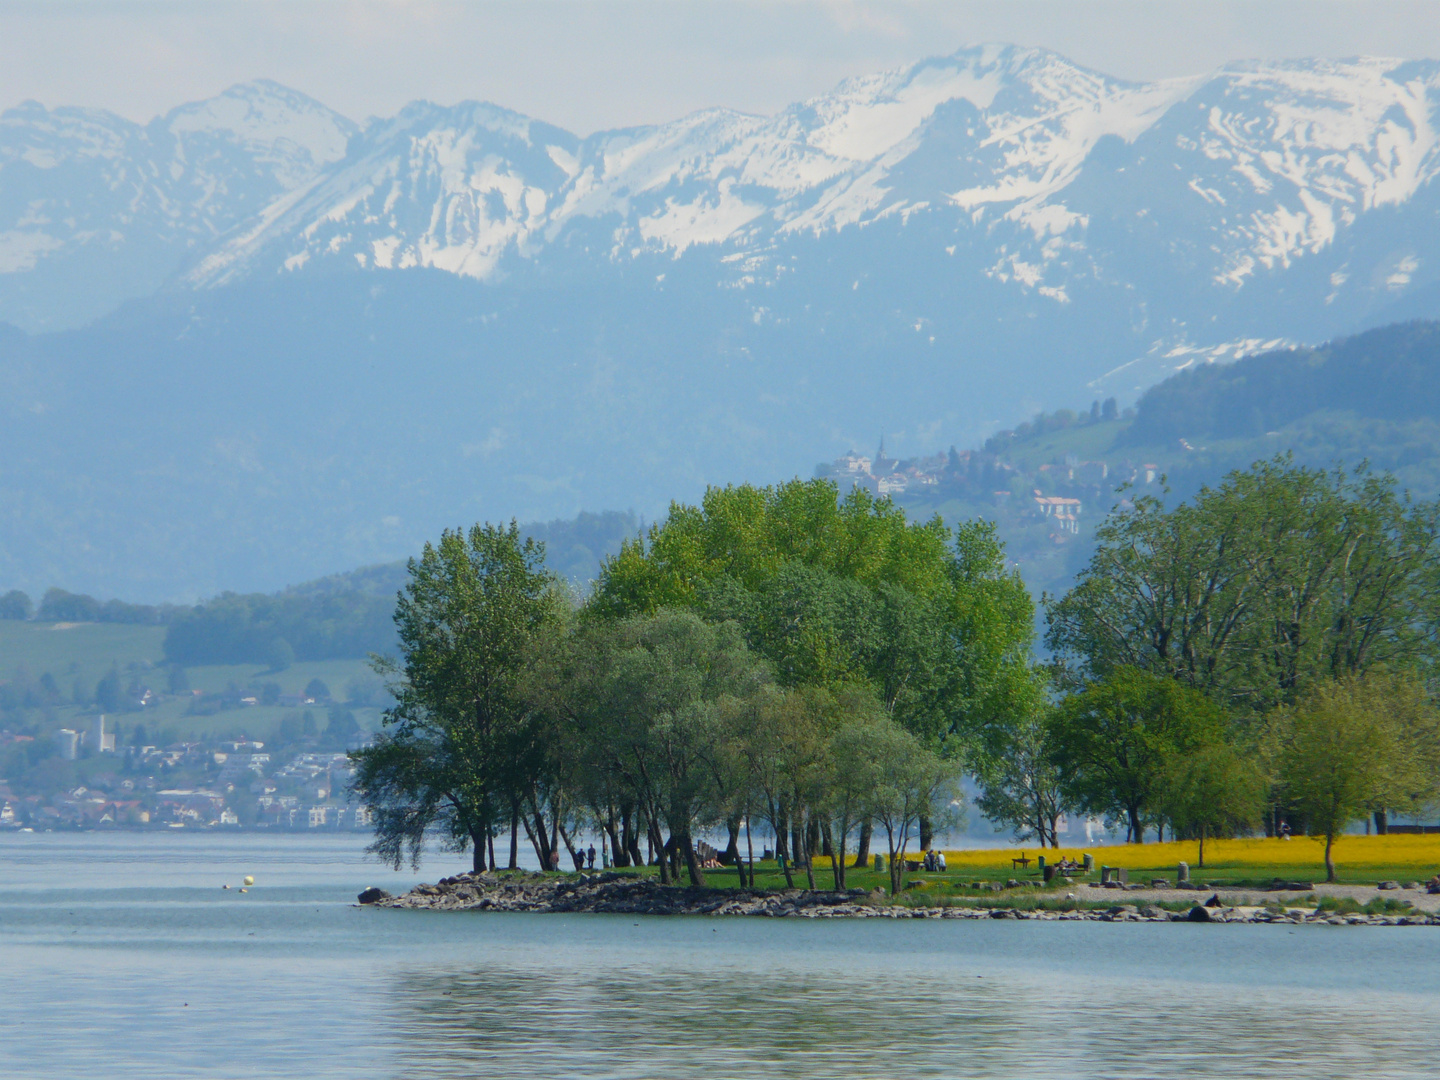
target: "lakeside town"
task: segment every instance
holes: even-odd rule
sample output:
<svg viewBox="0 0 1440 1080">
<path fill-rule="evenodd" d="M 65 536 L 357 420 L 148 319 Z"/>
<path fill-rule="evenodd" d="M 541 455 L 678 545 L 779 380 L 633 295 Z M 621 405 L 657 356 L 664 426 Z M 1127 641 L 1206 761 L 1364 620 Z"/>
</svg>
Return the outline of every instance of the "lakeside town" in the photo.
<svg viewBox="0 0 1440 1080">
<path fill-rule="evenodd" d="M 177 742 L 161 746 L 138 743 L 116 749 L 116 733 L 103 714 L 82 730 L 62 728 L 55 732 L 41 765 L 51 761 L 60 767 L 83 760 L 88 766 L 83 782 L 49 791 L 43 777 L 27 776 L 29 791 L 17 793 L 8 781 L 0 780 L 0 829 L 204 828 L 251 828 L 293 830 L 368 830 L 372 824 L 369 810 L 348 800 L 354 770 L 345 750 L 271 749 L 264 741 L 245 738 Z M 24 748 L 38 737 L 0 729 L 0 748 Z"/>
</svg>

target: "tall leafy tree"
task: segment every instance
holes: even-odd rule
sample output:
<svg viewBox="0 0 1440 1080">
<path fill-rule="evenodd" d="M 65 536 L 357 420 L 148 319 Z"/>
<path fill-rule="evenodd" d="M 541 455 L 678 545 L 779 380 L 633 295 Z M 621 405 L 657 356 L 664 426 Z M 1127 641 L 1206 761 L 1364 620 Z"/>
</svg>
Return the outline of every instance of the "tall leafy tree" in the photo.
<svg viewBox="0 0 1440 1080">
<path fill-rule="evenodd" d="M 1011 827 L 1016 839 L 1023 842 L 1033 839 L 1043 846 L 1059 847 L 1058 820 L 1070 805 L 1062 784 L 1062 774 L 1051 735 L 1052 724 L 1045 708 L 1038 707 L 1011 724 L 990 732 L 980 776 L 982 789 L 976 805 L 989 821 Z"/>
<path fill-rule="evenodd" d="M 1198 843 L 1198 867 L 1205 867 L 1205 842 L 1208 837 L 1230 836 L 1249 831 L 1259 823 L 1266 796 L 1265 776 L 1252 760 L 1222 741 L 1207 741 L 1188 752 L 1174 755 L 1167 765 L 1160 797 L 1161 813 L 1169 821 L 1176 836 L 1196 839 Z"/>
<path fill-rule="evenodd" d="M 1291 702 L 1310 684 L 1383 665 L 1405 665 L 1433 659 L 1435 648 L 1433 598 L 1440 542 L 1440 522 L 1435 505 L 1409 503 L 1386 477 L 1299 468 L 1283 457 L 1230 474 L 1217 489 L 1204 489 L 1189 503 L 1167 509 L 1159 499 L 1143 497 L 1098 528 L 1096 552 L 1065 597 L 1047 600 L 1048 636 L 1062 684 L 1079 685 L 1123 667 L 1143 668 L 1213 695 L 1241 714 L 1254 717 L 1278 704 Z"/>
<path fill-rule="evenodd" d="M 1064 699 L 1053 715 L 1050 734 L 1065 796 L 1075 805 L 1089 812 L 1126 822 L 1128 841 L 1142 843 L 1145 828 L 1161 815 L 1168 771 L 1176 757 L 1223 740 L 1226 728 L 1224 715 L 1210 699 L 1170 678 L 1127 667 L 1119 667 L 1106 678 Z"/>
<path fill-rule="evenodd" d="M 708 624 L 690 611 L 663 611 L 655 615 L 591 624 L 574 637 L 561 660 L 561 678 L 550 681 L 555 690 L 547 706 L 561 721 L 560 741 L 574 744 L 581 774 L 591 786 L 592 798 L 613 798 L 639 806 L 655 847 L 662 852 L 661 881 L 670 881 L 671 855 L 683 862 L 692 884 L 704 884 L 704 874 L 695 854 L 696 829 L 724 818 L 737 784 L 726 743 L 727 716 L 732 708 L 761 692 L 769 677 L 764 665 L 751 653 L 734 623 Z"/>
<path fill-rule="evenodd" d="M 1270 716 L 1267 744 L 1283 798 L 1299 813 L 1309 835 L 1325 839 L 1324 858 L 1327 882 L 1335 880 L 1333 841 L 1353 821 L 1379 806 L 1413 811 L 1431 803 L 1440 793 L 1440 721 L 1419 681 L 1408 675 L 1377 672 L 1365 677 L 1349 676 L 1312 686 L 1295 705 L 1278 709 Z"/>
<path fill-rule="evenodd" d="M 472 850 L 474 869 L 485 870 L 487 846 L 499 821 L 509 818 L 510 802 L 522 793 L 538 800 L 546 762 L 535 750 L 536 711 L 523 689 L 522 675 L 541 643 L 563 626 L 564 603 L 544 565 L 544 546 L 522 538 L 514 521 L 507 527 L 477 525 L 468 532 L 448 531 L 408 564 L 409 579 L 397 602 L 395 618 L 400 644 L 399 662 L 377 661 L 378 670 L 393 677 L 394 705 L 384 713 L 385 731 L 373 746 L 352 753 L 357 769 L 355 788 L 376 817 L 376 838 L 370 850 L 398 866 L 406 852 L 417 866 L 427 830 L 438 829 L 451 848 Z"/>
</svg>

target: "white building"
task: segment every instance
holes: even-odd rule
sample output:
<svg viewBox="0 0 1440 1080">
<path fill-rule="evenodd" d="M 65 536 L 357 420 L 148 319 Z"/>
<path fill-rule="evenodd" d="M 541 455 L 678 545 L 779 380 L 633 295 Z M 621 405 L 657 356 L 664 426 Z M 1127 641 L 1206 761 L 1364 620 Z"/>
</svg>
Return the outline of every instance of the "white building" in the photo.
<svg viewBox="0 0 1440 1080">
<path fill-rule="evenodd" d="M 71 729 L 63 728 L 55 732 L 54 739 L 60 757 L 65 760 L 74 760 L 78 757 L 79 741 L 79 733 Z"/>
<path fill-rule="evenodd" d="M 106 716 L 102 713 L 93 722 L 90 730 L 87 734 L 87 745 L 94 753 L 114 753 L 116 748 L 116 735 L 112 732 L 106 733 Z"/>
</svg>

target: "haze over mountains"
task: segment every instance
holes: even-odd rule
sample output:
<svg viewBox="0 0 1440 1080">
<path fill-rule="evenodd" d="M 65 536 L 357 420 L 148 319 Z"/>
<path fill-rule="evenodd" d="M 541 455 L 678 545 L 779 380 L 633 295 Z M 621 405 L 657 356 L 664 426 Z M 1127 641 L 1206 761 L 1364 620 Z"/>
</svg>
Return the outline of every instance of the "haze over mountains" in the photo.
<svg viewBox="0 0 1440 1080">
<path fill-rule="evenodd" d="M 491 104 L 416 105 L 359 127 L 300 94 L 260 81 L 139 126 L 95 110 L 26 106 L 0 114 L 0 318 L 20 328 L 0 335 L 0 583 L 169 599 L 232 588 L 257 589 L 407 554 L 444 526 L 486 517 L 552 518 L 609 506 L 653 514 L 712 483 L 784 478 L 884 433 L 893 453 L 967 445 L 1033 411 L 1117 394 L 1124 402 L 1178 368 L 1287 342 L 1311 343 L 1400 317 L 1440 313 L 1436 271 L 1439 63 L 1368 59 L 1231 65 L 1208 76 L 1144 86 L 1111 79 L 1043 51 L 987 46 L 854 80 L 769 118 L 712 109 L 659 127 L 577 136 Z"/>
</svg>

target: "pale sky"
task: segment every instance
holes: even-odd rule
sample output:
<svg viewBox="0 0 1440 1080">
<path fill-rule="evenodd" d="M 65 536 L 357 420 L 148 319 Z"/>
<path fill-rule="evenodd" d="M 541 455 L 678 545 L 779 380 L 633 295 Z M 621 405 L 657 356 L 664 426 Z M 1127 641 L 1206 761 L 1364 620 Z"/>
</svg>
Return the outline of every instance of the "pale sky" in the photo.
<svg viewBox="0 0 1440 1080">
<path fill-rule="evenodd" d="M 1107 74 L 1140 80 L 1201 73 L 1234 59 L 1370 55 L 1440 59 L 1440 0 L 1055 0 L 954 0 L 943 2 L 637 0 L 438 2 L 383 0 L 0 0 L 0 110 L 32 98 L 46 105 L 101 106 L 142 123 L 178 104 L 210 96 L 236 82 L 265 76 L 303 91 L 356 120 L 392 113 L 418 97 L 449 105 L 465 99 L 489 100 L 583 134 L 602 128 L 660 122 L 712 105 L 769 114 L 847 78 L 987 41 L 1045 46 Z"/>
</svg>

